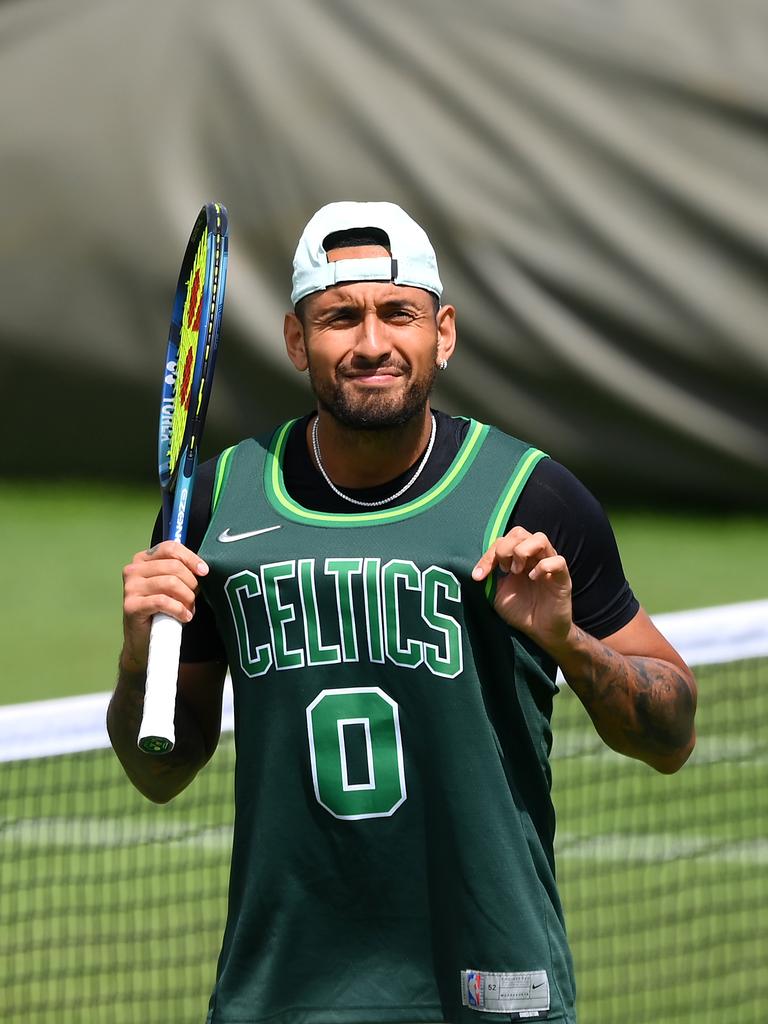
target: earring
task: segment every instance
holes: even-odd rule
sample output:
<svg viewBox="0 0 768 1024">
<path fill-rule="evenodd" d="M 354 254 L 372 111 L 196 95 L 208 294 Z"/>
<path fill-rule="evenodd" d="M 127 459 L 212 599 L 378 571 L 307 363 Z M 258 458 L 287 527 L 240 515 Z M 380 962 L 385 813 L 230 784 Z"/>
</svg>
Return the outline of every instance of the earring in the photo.
<svg viewBox="0 0 768 1024">
<path fill-rule="evenodd" d="M 438 364 L 440 370 L 446 370 L 448 365 L 448 364 L 447 360 L 443 359 Z"/>
</svg>

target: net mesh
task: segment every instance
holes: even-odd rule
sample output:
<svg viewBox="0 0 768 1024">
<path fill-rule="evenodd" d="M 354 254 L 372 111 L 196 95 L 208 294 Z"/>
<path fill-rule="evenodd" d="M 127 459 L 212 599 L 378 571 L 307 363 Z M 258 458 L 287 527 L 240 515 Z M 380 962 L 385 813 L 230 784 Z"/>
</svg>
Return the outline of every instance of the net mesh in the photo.
<svg viewBox="0 0 768 1024">
<path fill-rule="evenodd" d="M 558 874 L 577 971 L 580 1024 L 720 1024 L 727 1019 L 764 1024 L 768 1002 L 768 737 L 763 706 L 768 688 L 768 601 L 731 610 L 712 610 L 709 618 L 662 626 L 696 667 L 700 691 L 697 750 L 681 774 L 663 777 L 604 748 L 577 700 L 565 686 L 556 703 L 553 758 L 554 792 L 558 815 Z M 0 765 L 0 990 L 5 1024 L 105 1024 L 179 1024 L 204 1020 L 224 922 L 231 831 L 232 735 L 227 731 L 212 762 L 185 793 L 162 808 L 148 803 L 130 787 L 103 734 L 105 694 L 93 697 L 0 709 L 3 761 Z"/>
<path fill-rule="evenodd" d="M 768 863 L 768 744 L 760 715 L 768 680 L 768 657 L 700 667 L 697 672 L 700 695 L 697 748 L 689 764 L 676 776 L 662 776 L 601 746 L 572 693 L 563 691 L 555 732 L 554 791 L 558 815 L 557 863 L 558 875 L 575 962 L 580 1020 L 586 1024 L 717 1023 L 729 1020 L 764 1022 L 768 1017 L 768 916 L 766 874 Z"/>
</svg>

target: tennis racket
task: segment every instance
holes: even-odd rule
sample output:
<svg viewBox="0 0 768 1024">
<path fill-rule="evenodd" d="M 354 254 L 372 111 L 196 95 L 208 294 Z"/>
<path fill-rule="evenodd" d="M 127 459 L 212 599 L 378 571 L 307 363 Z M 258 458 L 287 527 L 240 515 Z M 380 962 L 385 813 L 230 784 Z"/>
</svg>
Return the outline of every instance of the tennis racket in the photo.
<svg viewBox="0 0 768 1024">
<path fill-rule="evenodd" d="M 197 465 L 199 448 L 211 387 L 223 305 L 228 251 L 228 220 L 226 208 L 218 203 L 208 203 L 202 208 L 193 228 L 183 259 L 173 304 L 161 399 L 158 448 L 159 476 L 163 502 L 163 538 L 185 543 L 187 518 Z M 182 625 L 178 620 L 161 613 L 152 617 L 143 716 L 137 744 L 145 752 L 163 754 L 172 750 L 175 742 L 174 719 Z"/>
</svg>

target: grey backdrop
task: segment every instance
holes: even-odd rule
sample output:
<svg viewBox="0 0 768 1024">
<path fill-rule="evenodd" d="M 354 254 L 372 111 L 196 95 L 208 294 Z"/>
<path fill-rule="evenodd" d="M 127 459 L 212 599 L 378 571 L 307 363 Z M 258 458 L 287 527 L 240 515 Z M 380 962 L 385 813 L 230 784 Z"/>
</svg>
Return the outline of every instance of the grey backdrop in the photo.
<svg viewBox="0 0 768 1024">
<path fill-rule="evenodd" d="M 759 506 L 768 498 L 766 267 L 768 244 L 768 4 L 746 0 L 420 0 L 217 0 L 8 0 L 0 5 L 0 100 L 2 215 L 0 473 L 148 478 L 153 469 L 158 389 L 171 296 L 186 236 L 202 201 L 215 198 L 228 205 L 231 227 L 230 270 L 219 364 L 205 448 L 207 453 L 308 407 L 309 391 L 283 355 L 281 329 L 293 249 L 304 222 L 319 205 L 338 198 L 384 198 L 401 203 L 427 228 L 438 252 L 447 297 L 459 310 L 460 347 L 438 387 L 437 406 L 490 420 L 544 448 L 574 469 L 602 498 Z"/>
</svg>

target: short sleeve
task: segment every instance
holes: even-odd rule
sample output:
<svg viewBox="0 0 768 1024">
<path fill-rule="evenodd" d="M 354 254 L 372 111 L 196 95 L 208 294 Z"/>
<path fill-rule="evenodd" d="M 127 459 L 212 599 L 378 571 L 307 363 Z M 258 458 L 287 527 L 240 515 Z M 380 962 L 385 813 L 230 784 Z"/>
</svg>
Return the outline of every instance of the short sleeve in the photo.
<svg viewBox="0 0 768 1024">
<path fill-rule="evenodd" d="M 588 633 L 600 639 L 610 635 L 629 623 L 639 611 L 639 605 L 625 576 L 614 532 L 602 506 L 586 487 L 565 467 L 551 459 L 543 459 L 538 463 L 524 489 L 509 521 L 508 528 L 519 525 L 532 532 L 541 531 L 548 536 L 556 551 L 566 559 L 573 584 L 573 621 Z"/>
</svg>

